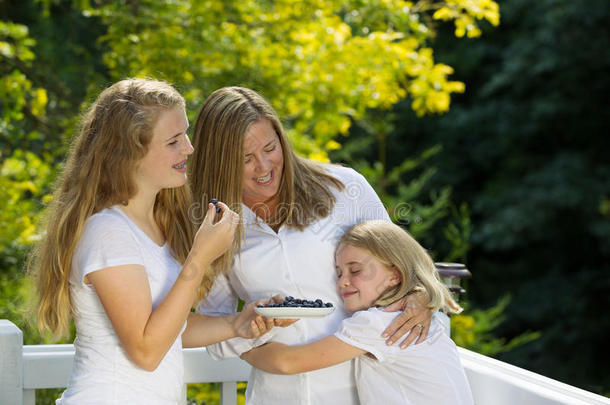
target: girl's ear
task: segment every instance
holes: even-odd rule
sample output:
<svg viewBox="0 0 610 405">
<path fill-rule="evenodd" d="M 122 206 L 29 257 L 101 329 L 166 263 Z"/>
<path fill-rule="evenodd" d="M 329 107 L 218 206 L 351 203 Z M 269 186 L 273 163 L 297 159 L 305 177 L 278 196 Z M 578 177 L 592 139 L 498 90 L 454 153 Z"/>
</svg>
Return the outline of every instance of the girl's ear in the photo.
<svg viewBox="0 0 610 405">
<path fill-rule="evenodd" d="M 389 279 L 390 285 L 391 286 L 395 286 L 399 284 L 402 280 L 401 274 L 397 267 L 394 265 L 392 265 L 391 272 L 392 273 Z"/>
</svg>

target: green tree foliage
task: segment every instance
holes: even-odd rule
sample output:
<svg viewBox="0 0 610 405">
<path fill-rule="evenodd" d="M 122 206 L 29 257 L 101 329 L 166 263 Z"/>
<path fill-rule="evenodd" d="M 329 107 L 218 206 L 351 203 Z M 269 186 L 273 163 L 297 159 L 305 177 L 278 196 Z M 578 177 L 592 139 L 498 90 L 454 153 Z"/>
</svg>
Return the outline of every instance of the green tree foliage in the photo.
<svg viewBox="0 0 610 405">
<path fill-rule="evenodd" d="M 346 134 L 353 119 L 362 118 L 368 108 L 388 108 L 408 95 L 412 100 L 412 107 L 418 115 L 448 111 L 451 93 L 463 91 L 464 83 L 448 80 L 452 67 L 434 62 L 432 50 L 427 44 L 434 32 L 433 19 L 451 19 L 459 26 L 467 20 L 469 29 L 475 30 L 478 19 L 498 24 L 498 4 L 488 0 L 454 0 L 443 2 L 424 0 L 416 2 L 371 0 L 333 1 L 313 0 L 299 1 L 291 0 L 231 2 L 180 0 L 171 2 L 139 1 L 125 5 L 119 2 L 95 4 L 85 9 L 86 13 L 98 16 L 108 25 L 108 32 L 102 39 L 111 48 L 103 56 L 114 80 L 129 75 L 162 77 L 179 85 L 195 110 L 206 95 L 219 86 L 240 84 L 257 89 L 265 95 L 289 124 L 288 129 L 299 151 L 325 160 L 325 149 L 335 146 L 333 140 L 339 133 Z"/>
<path fill-rule="evenodd" d="M 450 43 L 452 33 L 441 30 L 434 45 L 438 59 L 456 68 L 457 78 L 469 84 L 467 92 L 454 100 L 451 111 L 443 117 L 417 119 L 406 104 L 395 109 L 401 130 L 390 135 L 388 142 L 398 155 L 423 150 L 440 143 L 444 149 L 430 161 L 438 170 L 429 187 L 452 186 L 454 200 L 468 202 L 472 213 L 472 244 L 467 263 L 474 276 L 467 286 L 473 306 L 483 307 L 496 303 L 499 297 L 511 293 L 512 301 L 506 308 L 506 319 L 493 334 L 498 337 L 512 338 L 527 330 L 538 330 L 542 333 L 536 341 L 500 355 L 502 359 L 559 380 L 605 394 L 610 392 L 609 376 L 599 359 L 608 357 L 607 337 L 610 332 L 610 322 L 604 311 L 610 302 L 610 224 L 607 206 L 610 189 L 609 139 L 606 134 L 610 124 L 608 112 L 610 88 L 610 35 L 607 23 L 610 13 L 610 4 L 603 0 L 580 2 L 557 0 L 506 0 L 501 3 L 503 24 L 476 39 Z"/>
<path fill-rule="evenodd" d="M 40 120 L 45 114 L 48 99 L 46 89 L 35 86 L 25 72 L 31 68 L 35 57 L 33 49 L 35 42 L 29 35 L 28 27 L 10 22 L 0 21 L 0 148 L 0 158 L 10 155 L 14 146 L 25 142 L 29 139 L 36 138 L 38 134 L 32 131 L 32 125 L 28 125 L 28 122 Z"/>
</svg>

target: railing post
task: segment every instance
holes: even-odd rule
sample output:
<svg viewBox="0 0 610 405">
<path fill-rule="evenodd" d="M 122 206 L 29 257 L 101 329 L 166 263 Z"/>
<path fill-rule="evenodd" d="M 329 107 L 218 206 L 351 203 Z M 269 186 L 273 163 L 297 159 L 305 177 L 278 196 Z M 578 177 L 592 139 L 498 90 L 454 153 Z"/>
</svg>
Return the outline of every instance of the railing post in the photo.
<svg viewBox="0 0 610 405">
<path fill-rule="evenodd" d="M 461 287 L 459 280 L 469 278 L 472 276 L 469 270 L 465 266 L 464 264 L 458 263 L 454 263 L 436 262 L 435 266 L 443 283 L 447 286 L 456 302 L 458 302 L 460 294 L 466 293 L 465 289 Z"/>
<path fill-rule="evenodd" d="M 446 285 L 455 301 L 459 302 L 459 296 L 467 291 L 460 286 L 461 279 L 471 278 L 471 274 L 464 264 L 458 263 L 454 263 L 436 262 L 435 266 L 442 281 Z M 447 315 L 443 317 L 443 323 L 447 333 L 450 337 L 450 317 Z"/>
<path fill-rule="evenodd" d="M 222 382 L 220 388 L 220 405 L 235 405 L 237 402 L 237 382 Z"/>
<path fill-rule="evenodd" d="M 22 361 L 23 339 L 22 331 L 13 323 L 4 319 L 0 319 L 0 404 L 23 405 L 23 366 Z"/>
</svg>

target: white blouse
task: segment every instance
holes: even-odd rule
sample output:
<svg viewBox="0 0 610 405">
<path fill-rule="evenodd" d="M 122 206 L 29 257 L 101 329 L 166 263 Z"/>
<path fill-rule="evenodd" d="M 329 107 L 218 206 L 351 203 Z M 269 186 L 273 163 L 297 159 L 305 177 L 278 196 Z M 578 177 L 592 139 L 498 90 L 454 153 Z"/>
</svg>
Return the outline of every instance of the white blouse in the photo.
<svg viewBox="0 0 610 405">
<path fill-rule="evenodd" d="M 236 255 L 234 265 L 227 275 L 218 278 L 206 299 L 200 303 L 198 310 L 209 315 L 221 315 L 235 312 L 238 297 L 248 302 L 278 294 L 307 299 L 319 299 L 333 303 L 336 309 L 332 314 L 323 318 L 303 319 L 286 328 L 276 328 L 260 338 L 251 340 L 237 338 L 207 347 L 209 352 L 216 359 L 235 357 L 270 340 L 292 345 L 308 343 L 334 333 L 347 315 L 336 289 L 336 278 L 334 266 L 334 252 L 338 239 L 348 227 L 366 220 L 374 219 L 389 220 L 389 216 L 375 192 L 362 175 L 352 169 L 339 166 L 327 165 L 328 172 L 343 182 L 345 189 L 340 192 L 335 192 L 336 204 L 329 216 L 313 222 L 303 231 L 283 225 L 276 234 L 268 225 L 258 221 L 256 215 L 246 206 L 242 205 L 245 236 L 240 255 Z M 352 361 L 324 369 L 296 375 L 275 375 L 253 368 L 246 393 L 247 404 L 284 405 L 288 403 L 307 405 L 342 404 L 358 404 Z"/>
</svg>

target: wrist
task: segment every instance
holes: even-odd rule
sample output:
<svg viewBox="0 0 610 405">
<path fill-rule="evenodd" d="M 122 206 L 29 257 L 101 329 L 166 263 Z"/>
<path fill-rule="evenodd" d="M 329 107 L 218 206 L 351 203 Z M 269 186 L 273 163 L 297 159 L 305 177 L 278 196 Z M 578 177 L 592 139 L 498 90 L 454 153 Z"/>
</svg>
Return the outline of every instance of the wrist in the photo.
<svg viewBox="0 0 610 405">
<path fill-rule="evenodd" d="M 181 271 L 178 278 L 183 281 L 194 281 L 198 286 L 202 280 L 206 270 L 211 263 L 211 262 L 205 260 L 201 260 L 194 254 L 190 253 L 184 263 Z"/>
<path fill-rule="evenodd" d="M 227 324 L 229 328 L 230 334 L 229 338 L 241 337 L 240 336 L 238 330 L 237 324 L 237 320 L 239 313 L 236 313 L 232 314 L 223 316 L 223 318 Z"/>
</svg>

